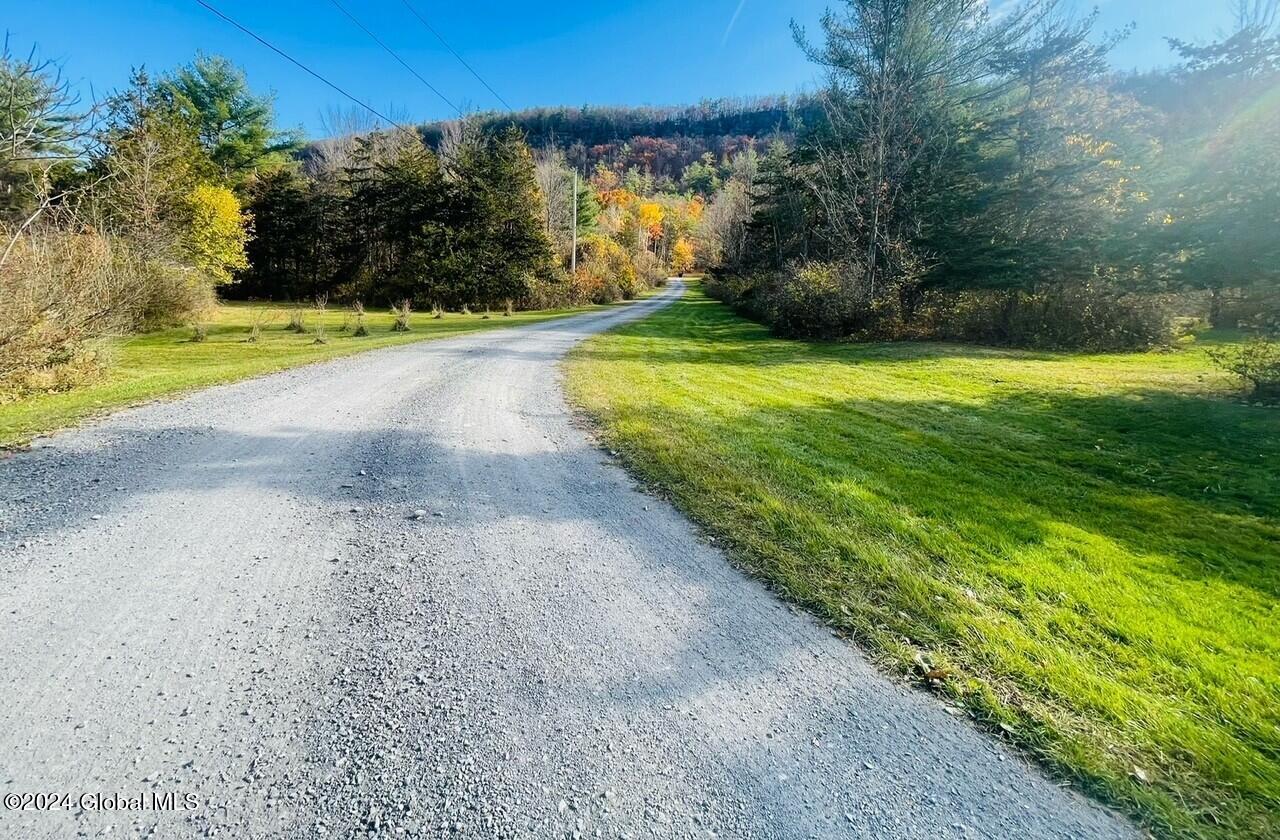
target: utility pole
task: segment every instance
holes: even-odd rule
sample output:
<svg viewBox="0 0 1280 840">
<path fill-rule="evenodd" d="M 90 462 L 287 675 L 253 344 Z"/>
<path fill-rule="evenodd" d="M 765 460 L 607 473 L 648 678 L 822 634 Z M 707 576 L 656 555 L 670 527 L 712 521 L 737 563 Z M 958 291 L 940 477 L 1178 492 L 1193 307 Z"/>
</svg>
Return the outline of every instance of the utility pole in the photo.
<svg viewBox="0 0 1280 840">
<path fill-rule="evenodd" d="M 574 176 L 573 189 L 571 199 L 573 206 L 572 255 L 571 260 L 572 270 L 572 274 L 576 275 L 578 223 L 578 203 L 577 199 L 578 187 L 578 174 L 575 167 Z"/>
</svg>

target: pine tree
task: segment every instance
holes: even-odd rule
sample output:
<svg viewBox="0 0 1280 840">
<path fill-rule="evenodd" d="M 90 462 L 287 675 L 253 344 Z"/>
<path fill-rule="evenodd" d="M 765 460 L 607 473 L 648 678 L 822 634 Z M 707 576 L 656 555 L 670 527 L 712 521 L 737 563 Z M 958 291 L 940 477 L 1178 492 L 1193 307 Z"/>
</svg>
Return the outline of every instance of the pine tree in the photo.
<svg viewBox="0 0 1280 840">
<path fill-rule="evenodd" d="M 458 287 L 470 295 L 470 303 L 499 306 L 509 299 L 522 299 L 527 295 L 533 278 L 553 273 L 552 248 L 539 217 L 540 203 L 532 156 L 520 133 L 513 128 L 496 135 L 479 136 L 462 146 L 451 165 L 452 196 L 450 222 L 457 236 L 459 258 L 453 269 Z"/>
<path fill-rule="evenodd" d="M 161 80 L 156 87 L 157 93 L 193 125 L 202 145 L 222 176 L 238 186 L 253 172 L 277 168 L 289 164 L 291 153 L 301 147 L 296 133 L 279 131 L 274 127 L 273 104 L 269 96 L 256 95 L 250 91 L 244 72 L 225 57 L 198 55 L 195 61 Z"/>
</svg>

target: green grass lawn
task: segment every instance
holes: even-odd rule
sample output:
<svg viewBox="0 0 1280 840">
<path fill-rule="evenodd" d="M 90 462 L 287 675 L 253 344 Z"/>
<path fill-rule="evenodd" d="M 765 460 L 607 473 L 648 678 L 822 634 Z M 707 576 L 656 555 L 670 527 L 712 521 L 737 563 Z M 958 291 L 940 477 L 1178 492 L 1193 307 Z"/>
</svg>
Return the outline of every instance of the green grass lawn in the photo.
<svg viewBox="0 0 1280 840">
<path fill-rule="evenodd" d="M 341 309 L 331 307 L 322 318 L 328 343 L 316 344 L 315 328 L 319 322 L 315 312 L 306 311 L 307 334 L 286 331 L 288 306 L 268 306 L 275 320 L 263 328 L 259 342 L 248 342 L 252 312 L 260 305 L 222 304 L 209 316 L 207 340 L 193 344 L 191 328 L 167 330 L 101 343 L 100 348 L 108 360 L 104 374 L 91 383 L 60 392 L 35 394 L 14 402 L 0 403 L 0 447 L 18 445 L 37 434 L 68 426 L 96 413 L 203 386 L 228 382 L 312 362 L 396 344 L 453 336 L 474 331 L 526 324 L 596 308 L 516 313 L 508 318 L 495 311 L 487 321 L 479 312 L 468 315 L 447 312 L 442 319 L 433 319 L 429 313 L 412 314 L 410 333 L 391 332 L 393 318 L 384 311 L 370 311 L 365 320 L 370 334 L 362 338 L 340 330 L 346 317 Z"/>
<path fill-rule="evenodd" d="M 1238 385 L 1215 371 L 1202 350 L 1116 355 L 1034 353 L 940 344 L 826 344 L 779 340 L 695 290 L 657 315 L 588 341 L 568 361 L 569 390 L 637 472 L 732 547 L 747 568 L 851 636 L 891 669 L 914 676 L 919 658 L 949 674 L 939 688 L 977 717 L 1098 797 L 1126 809 L 1162 836 L 1277 837 L 1280 827 L 1280 409 L 1244 405 Z"/>
</svg>

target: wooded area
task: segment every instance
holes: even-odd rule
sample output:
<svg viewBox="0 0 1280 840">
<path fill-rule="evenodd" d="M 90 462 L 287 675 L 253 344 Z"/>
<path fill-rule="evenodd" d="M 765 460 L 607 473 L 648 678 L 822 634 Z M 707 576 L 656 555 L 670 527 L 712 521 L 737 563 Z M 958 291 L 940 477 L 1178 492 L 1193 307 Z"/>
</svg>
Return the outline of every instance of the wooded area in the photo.
<svg viewBox="0 0 1280 840">
<path fill-rule="evenodd" d="M 717 294 L 790 335 L 945 338 L 1014 345 L 1119 349 L 1159 345 L 1196 317 L 1218 326 L 1276 329 L 1280 199 L 1280 101 L 1280 49 L 1275 2 L 1239 4 L 1235 31 L 1209 44 L 1170 41 L 1174 65 L 1144 74 L 1117 74 L 1108 67 L 1108 51 L 1125 33 L 1107 36 L 1094 31 L 1095 16 L 1073 17 L 1057 2 L 1026 3 L 1005 16 L 990 16 L 981 0 L 850 0 L 824 18 L 820 40 L 796 32 L 811 59 L 827 69 L 830 83 L 820 99 L 825 119 L 805 128 L 794 150 L 768 158 L 750 192 L 751 220 L 745 248 L 725 259 Z"/>
<path fill-rule="evenodd" d="M 983 0 L 848 0 L 825 16 L 818 37 L 796 30 L 797 42 L 829 78 L 816 96 L 711 101 L 687 108 L 580 108 L 477 115 L 414 129 L 382 126 L 360 113 L 331 112 L 325 139 L 309 143 L 276 127 L 270 98 L 253 93 L 242 72 L 224 59 L 206 56 L 158 78 L 139 73 L 128 89 L 81 108 L 56 64 L 6 52 L 0 67 L 0 89 L 10 104 L 1 126 L 5 248 L 0 265 L 8 305 L 0 317 L 0 378 L 34 377 L 39 386 L 72 374 L 85 336 L 197 320 L 216 288 L 229 297 L 460 309 L 564 306 L 629 298 L 674 271 L 710 270 L 712 292 L 786 336 L 945 339 L 1018 346 L 1118 350 L 1163 346 L 1204 325 L 1248 328 L 1261 338 L 1220 360 L 1264 396 L 1275 395 L 1280 353 L 1266 338 L 1277 330 L 1280 202 L 1280 42 L 1275 1 L 1241 3 L 1234 31 L 1207 45 L 1171 41 L 1171 66 L 1139 75 L 1113 72 L 1107 53 L 1126 33 L 1098 34 L 1094 15 L 1072 16 L 1060 0 L 1033 0 L 994 17 Z"/>
</svg>

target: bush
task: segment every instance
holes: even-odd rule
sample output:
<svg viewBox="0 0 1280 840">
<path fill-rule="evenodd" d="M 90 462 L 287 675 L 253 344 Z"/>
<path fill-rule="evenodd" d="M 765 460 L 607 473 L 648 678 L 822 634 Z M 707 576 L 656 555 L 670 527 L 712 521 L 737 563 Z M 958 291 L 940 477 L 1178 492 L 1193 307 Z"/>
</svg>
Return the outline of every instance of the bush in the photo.
<svg viewBox="0 0 1280 840">
<path fill-rule="evenodd" d="M 523 305 L 527 308 L 537 310 L 566 308 L 574 304 L 572 283 L 567 272 L 555 272 L 546 277 L 533 279 L 523 300 Z"/>
<path fill-rule="evenodd" d="M 366 313 L 364 304 L 358 299 L 351 304 L 351 313 L 355 324 L 353 332 L 353 337 L 366 337 L 369 333 L 365 320 Z"/>
<path fill-rule="evenodd" d="M 47 390 L 89 377 L 97 366 L 97 355 L 85 349 L 84 342 L 98 336 L 124 333 L 140 327 L 154 301 L 157 279 L 169 276 L 163 269 L 123 241 L 92 232 L 73 233 L 52 227 L 29 231 L 17 236 L 0 270 L 0 393 L 9 398 L 33 390 Z M 0 234 L 6 242 L 16 234 L 0 227 Z M 187 313 L 168 312 L 175 320 Z"/>
<path fill-rule="evenodd" d="M 263 329 L 275 319 L 276 313 L 272 310 L 265 307 L 255 307 L 250 314 L 250 329 L 249 336 L 247 340 L 250 343 L 259 343 Z"/>
<path fill-rule="evenodd" d="M 315 336 L 314 343 L 319 344 L 327 344 L 327 339 L 325 321 L 325 315 L 328 304 L 328 293 L 321 293 L 316 296 L 314 300 L 314 309 L 317 315 L 316 320 Z"/>
<path fill-rule="evenodd" d="M 1218 304 L 1217 325 L 1231 327 L 1260 330 L 1273 334 L 1280 333 L 1280 289 L 1266 284 L 1243 288 L 1223 291 Z"/>
<path fill-rule="evenodd" d="M 1139 350 L 1168 345 L 1175 338 L 1173 314 L 1168 300 L 1158 297 L 1122 293 L 1098 284 L 1058 285 L 1041 291 L 1002 290 L 994 291 L 937 292 L 926 296 L 917 320 L 908 327 L 913 338 L 953 340 L 1013 347 L 1103 351 Z"/>
<path fill-rule="evenodd" d="M 749 313 L 754 311 L 753 303 L 754 295 L 760 284 L 760 276 L 731 274 L 709 274 L 704 278 L 703 287 L 708 295 L 721 301 L 734 308 Z"/>
<path fill-rule="evenodd" d="M 625 249 L 613 239 L 600 235 L 587 235 L 581 242 L 578 269 L 571 282 L 570 296 L 574 304 L 592 303 L 603 304 L 634 297 L 639 292 L 641 281 L 637 274 L 637 268 Z"/>
<path fill-rule="evenodd" d="M 395 332 L 406 332 L 410 330 L 409 320 L 412 309 L 412 301 L 408 299 L 404 299 L 397 304 L 393 304 L 391 308 L 391 313 L 394 318 L 392 329 Z"/>
<path fill-rule="evenodd" d="M 635 297 L 640 291 L 661 286 L 665 281 L 669 273 L 669 267 L 655 255 L 647 251 L 641 251 L 633 257 L 633 272 L 638 282 L 638 286 L 633 287 L 635 291 L 627 297 Z"/>
<path fill-rule="evenodd" d="M 910 296 L 892 292 L 872 300 L 857 266 L 814 262 L 790 265 L 777 272 L 711 277 L 705 282 L 708 293 L 787 337 L 946 340 L 1005 346 L 1104 351 L 1136 350 L 1168 345 L 1177 336 L 1171 298 L 1122 293 L 1101 284 L 1056 285 L 1041 291 L 1004 290 L 936 291 L 924 294 L 909 316 L 902 301 Z M 1194 326 L 1186 321 L 1180 325 L 1184 331 Z"/>
<path fill-rule="evenodd" d="M 861 273 L 854 267 L 831 263 L 790 263 L 779 271 L 717 277 L 707 280 L 707 292 L 749 316 L 765 323 L 780 335 L 802 338 L 872 337 L 880 320 L 859 280 Z"/>
<path fill-rule="evenodd" d="M 850 272 L 834 264 L 813 262 L 803 265 L 789 265 L 763 285 L 755 295 L 754 306 L 778 334 L 791 337 L 832 338 L 844 337 L 867 329 L 871 322 L 871 309 L 869 301 L 849 278 Z"/>
<path fill-rule="evenodd" d="M 1263 402 L 1280 404 L 1280 342 L 1260 337 L 1255 337 L 1241 345 L 1224 349 L 1209 350 L 1210 357 L 1219 367 L 1240 377 L 1251 386 L 1251 398 Z"/>
</svg>

